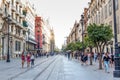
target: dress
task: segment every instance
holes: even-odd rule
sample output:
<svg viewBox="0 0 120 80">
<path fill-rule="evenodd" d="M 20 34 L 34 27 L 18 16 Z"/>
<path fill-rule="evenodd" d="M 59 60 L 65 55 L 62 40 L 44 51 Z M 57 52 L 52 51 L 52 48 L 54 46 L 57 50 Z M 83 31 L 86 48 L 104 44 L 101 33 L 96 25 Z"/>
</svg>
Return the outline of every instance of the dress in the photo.
<svg viewBox="0 0 120 80">
<path fill-rule="evenodd" d="M 22 61 L 25 61 L 25 56 L 23 54 L 21 57 Z"/>
<path fill-rule="evenodd" d="M 30 55 L 27 55 L 27 62 L 30 62 Z"/>
</svg>

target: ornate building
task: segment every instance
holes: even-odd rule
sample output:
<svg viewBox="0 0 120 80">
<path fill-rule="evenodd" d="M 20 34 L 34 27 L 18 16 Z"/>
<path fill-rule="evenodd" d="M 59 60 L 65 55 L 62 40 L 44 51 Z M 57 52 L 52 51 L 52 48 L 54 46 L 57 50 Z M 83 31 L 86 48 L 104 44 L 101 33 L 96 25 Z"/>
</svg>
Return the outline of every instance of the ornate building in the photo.
<svg viewBox="0 0 120 80">
<path fill-rule="evenodd" d="M 79 41 L 81 41 L 81 31 L 79 22 L 75 21 L 75 22 L 71 31 L 68 37 L 67 38 L 67 42 L 66 40 L 67 44 L 74 42 L 72 43 Z"/>
<path fill-rule="evenodd" d="M 55 38 L 54 31 L 55 30 L 51 29 L 51 33 L 50 44 L 50 50 L 51 54 L 53 54 L 55 49 Z"/>
<path fill-rule="evenodd" d="M 114 33 L 114 23 L 113 19 L 114 21 L 113 10 L 113 0 L 91 0 L 88 11 L 90 13 L 88 15 L 91 17 L 87 20 L 89 20 L 88 25 L 91 23 L 102 24 L 106 24 L 111 25 L 111 27 L 113 30 L 113 35 Z M 120 24 L 119 16 L 120 18 L 119 13 L 120 15 L 120 10 L 119 3 L 120 5 L 120 0 L 115 0 L 116 4 L 116 20 L 117 18 L 116 22 L 117 20 L 116 26 L 117 24 L 117 29 L 118 43 L 120 42 L 120 27 L 119 22 Z M 114 51 L 114 37 L 108 45 L 106 45 L 105 50 L 105 52 L 108 52 L 113 53 Z"/>
<path fill-rule="evenodd" d="M 20 0 L 0 0 L 0 24 L 1 22 L 0 29 L 0 42 L 1 46 L 0 51 L 0 57 L 6 57 L 6 55 L 9 51 L 11 57 L 13 57 L 17 56 L 22 53 L 22 52 L 25 48 L 25 43 L 26 43 L 25 41 L 26 33 L 25 33 L 27 29 L 26 30 L 27 24 L 26 25 L 27 21 L 25 20 L 26 14 L 26 10 L 24 6 Z"/>
</svg>

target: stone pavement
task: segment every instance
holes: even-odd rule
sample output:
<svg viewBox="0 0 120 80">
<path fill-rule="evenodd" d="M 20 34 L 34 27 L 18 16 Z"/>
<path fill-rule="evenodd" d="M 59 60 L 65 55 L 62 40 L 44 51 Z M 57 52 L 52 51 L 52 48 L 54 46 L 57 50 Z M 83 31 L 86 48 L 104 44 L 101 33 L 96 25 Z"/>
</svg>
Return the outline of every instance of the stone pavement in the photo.
<svg viewBox="0 0 120 80">
<path fill-rule="evenodd" d="M 26 71 L 30 69 L 31 68 L 27 68 L 27 66 L 26 61 L 24 67 L 22 70 L 21 65 L 21 59 L 19 58 L 17 59 L 11 59 L 11 61 L 12 62 L 8 63 L 4 60 L 0 61 L 0 80 L 2 79 L 3 80 L 7 80 L 11 77 L 13 77 L 13 76 L 18 74 L 23 73 Z M 48 60 L 48 58 L 44 57 L 39 58 L 39 57 L 35 59 L 35 66 L 39 64 L 39 63 L 43 61 Z M 50 56 L 49 58 L 51 58 Z"/>
<path fill-rule="evenodd" d="M 82 66 L 80 62 L 77 60 L 69 60 L 65 57 L 60 55 L 56 55 L 58 56 L 54 56 L 47 58 L 37 58 L 36 61 L 36 65 L 32 68 L 27 69 L 27 68 L 22 69 L 20 64 L 20 62 L 21 64 L 20 59 L 12 60 L 12 62 L 11 63 L 7 63 L 3 61 L 0 61 L 0 80 L 120 80 L 120 78 L 115 79 L 114 77 L 113 79 L 113 69 L 114 68 L 110 69 L 110 73 L 109 74 L 104 72 L 104 70 L 98 70 L 98 65 L 94 65 L 90 66 L 84 65 Z"/>
<path fill-rule="evenodd" d="M 69 60 L 65 59 L 63 60 L 64 64 L 64 72 L 65 80 L 120 80 L 120 78 L 113 78 L 113 69 L 114 68 L 110 69 L 110 73 L 105 73 L 105 71 L 103 70 L 99 70 L 98 67 L 98 63 L 96 66 L 95 64 L 91 66 L 89 65 L 81 65 L 81 63 L 79 61 L 75 60 Z"/>
</svg>

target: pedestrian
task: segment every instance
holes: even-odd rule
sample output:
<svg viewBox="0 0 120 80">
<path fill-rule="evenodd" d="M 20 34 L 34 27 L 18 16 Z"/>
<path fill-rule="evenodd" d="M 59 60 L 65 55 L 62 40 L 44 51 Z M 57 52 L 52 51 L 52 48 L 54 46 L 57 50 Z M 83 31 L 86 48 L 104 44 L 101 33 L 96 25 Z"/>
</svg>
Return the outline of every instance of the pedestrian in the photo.
<svg viewBox="0 0 120 80">
<path fill-rule="evenodd" d="M 26 57 L 27 59 L 27 67 L 30 67 L 30 58 L 31 56 L 29 52 Z"/>
<path fill-rule="evenodd" d="M 35 58 L 33 53 L 32 52 L 31 59 L 31 67 L 35 66 L 34 65 L 34 62 Z"/>
<path fill-rule="evenodd" d="M 105 71 L 105 72 L 109 73 L 109 66 L 110 56 L 109 58 L 108 54 L 107 52 L 103 58 L 104 65 Z"/>
<path fill-rule="evenodd" d="M 22 68 L 24 68 L 25 59 L 24 50 L 21 55 L 22 64 Z"/>
<path fill-rule="evenodd" d="M 97 57 L 97 53 L 94 53 L 94 60 L 96 63 Z"/>
<path fill-rule="evenodd" d="M 68 52 L 68 59 L 69 61 L 70 57 L 71 52 Z"/>
<path fill-rule="evenodd" d="M 87 66 L 88 64 L 88 54 L 86 53 L 84 53 L 84 62 Z"/>
<path fill-rule="evenodd" d="M 111 67 L 113 67 L 114 61 L 114 57 L 113 53 L 111 53 L 110 60 Z"/>
<path fill-rule="evenodd" d="M 82 52 L 80 56 L 81 56 L 81 61 L 82 65 L 81 63 L 82 66 L 84 62 L 84 54 Z"/>
</svg>

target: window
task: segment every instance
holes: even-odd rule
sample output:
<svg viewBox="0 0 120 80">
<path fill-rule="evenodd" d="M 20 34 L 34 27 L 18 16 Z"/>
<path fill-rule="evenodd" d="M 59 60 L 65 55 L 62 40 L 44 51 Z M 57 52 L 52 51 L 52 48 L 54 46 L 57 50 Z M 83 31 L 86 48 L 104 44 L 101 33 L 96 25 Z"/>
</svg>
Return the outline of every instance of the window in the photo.
<svg viewBox="0 0 120 80">
<path fill-rule="evenodd" d="M 120 34 L 119 22 L 119 16 L 117 16 L 116 27 L 117 25 L 117 34 Z"/>
<path fill-rule="evenodd" d="M 12 0 L 12 5 L 14 5 L 14 0 Z"/>
<path fill-rule="evenodd" d="M 109 16 L 113 15 L 112 14 L 112 0 L 109 0 Z"/>
<path fill-rule="evenodd" d="M 102 7 L 101 14 L 101 23 L 103 23 L 104 16 L 103 13 L 104 15 L 103 11 L 104 11 Z"/>
<path fill-rule="evenodd" d="M 20 37 L 20 32 L 21 32 L 19 28 L 18 30 L 18 34 Z"/>
<path fill-rule="evenodd" d="M 13 32 L 13 24 L 11 27 L 11 32 Z"/>
<path fill-rule="evenodd" d="M 111 27 L 112 29 L 112 21 L 110 21 L 109 24 Z"/>
<path fill-rule="evenodd" d="M 100 24 L 100 11 L 98 14 L 98 24 Z"/>
<path fill-rule="evenodd" d="M 117 11 L 119 8 L 119 1 L 117 0 L 115 0 L 115 7 Z"/>
<path fill-rule="evenodd" d="M 105 20 L 107 17 L 107 4 L 105 7 Z"/>
<path fill-rule="evenodd" d="M 21 42 L 19 41 L 15 41 L 15 51 L 20 51 L 21 49 Z"/>
<path fill-rule="evenodd" d="M 14 15 L 12 11 L 11 17 L 13 18 L 13 14 Z"/>
</svg>

